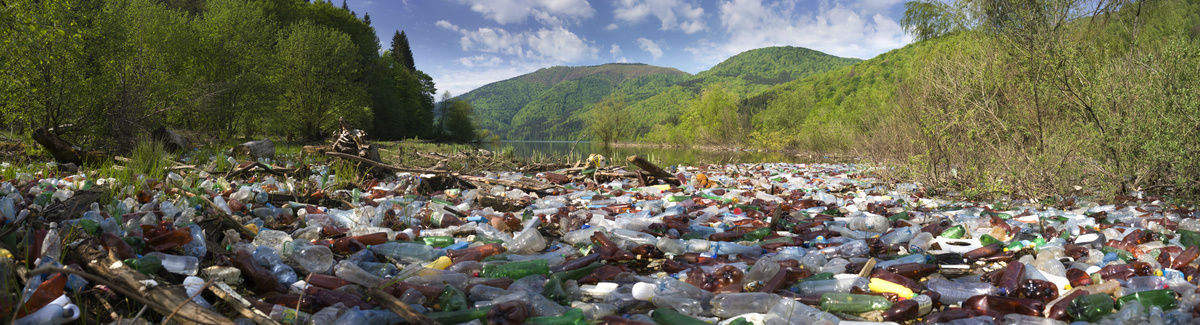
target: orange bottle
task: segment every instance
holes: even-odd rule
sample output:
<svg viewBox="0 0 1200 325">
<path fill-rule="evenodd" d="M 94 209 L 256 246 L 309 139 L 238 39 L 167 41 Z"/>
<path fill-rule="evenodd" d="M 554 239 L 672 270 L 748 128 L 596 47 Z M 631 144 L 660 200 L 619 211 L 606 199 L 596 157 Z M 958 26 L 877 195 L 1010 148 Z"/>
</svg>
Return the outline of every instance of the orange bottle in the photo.
<svg viewBox="0 0 1200 325">
<path fill-rule="evenodd" d="M 492 243 L 475 247 L 456 250 L 449 250 L 446 252 L 447 256 L 451 258 L 453 263 L 458 263 L 464 261 L 480 261 L 484 258 L 505 252 L 506 250 L 500 243 Z"/>
</svg>

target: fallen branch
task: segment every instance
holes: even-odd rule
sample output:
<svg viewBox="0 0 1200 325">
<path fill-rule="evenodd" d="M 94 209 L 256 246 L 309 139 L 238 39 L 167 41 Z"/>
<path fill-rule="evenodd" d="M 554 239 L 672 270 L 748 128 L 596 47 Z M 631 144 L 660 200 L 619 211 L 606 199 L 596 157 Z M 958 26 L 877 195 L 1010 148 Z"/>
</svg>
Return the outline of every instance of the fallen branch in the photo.
<svg viewBox="0 0 1200 325">
<path fill-rule="evenodd" d="M 665 181 L 672 184 L 679 185 L 679 181 L 672 175 L 656 165 L 638 155 L 635 155 L 627 157 L 626 161 L 635 165 L 644 170 L 654 177 Z"/>
<path fill-rule="evenodd" d="M 248 318 L 256 324 L 263 325 L 280 325 L 280 324 L 258 310 L 252 307 L 251 303 L 226 284 L 222 282 L 217 282 L 208 287 L 209 291 L 226 302 L 236 311 L 241 315 Z"/>
<path fill-rule="evenodd" d="M 538 191 L 538 192 L 557 187 L 557 185 L 551 184 L 537 183 L 530 181 L 518 181 L 483 177 L 453 174 L 454 177 L 476 184 L 481 184 L 498 185 L 521 189 L 527 191 Z"/>
<path fill-rule="evenodd" d="M 431 174 L 444 174 L 448 172 L 444 171 L 402 167 L 394 166 L 352 155 L 338 152 L 327 151 L 324 154 L 328 156 L 341 158 L 351 160 L 395 172 L 405 172 Z"/>
<path fill-rule="evenodd" d="M 177 306 L 181 306 L 174 321 L 184 324 L 235 324 L 231 320 L 213 311 L 203 308 L 192 302 L 182 287 L 170 285 L 160 285 L 149 287 L 141 281 L 151 280 L 148 276 L 135 271 L 113 259 L 114 255 L 95 247 L 94 243 L 86 242 L 75 247 L 72 251 L 83 261 L 88 261 L 85 267 L 91 270 L 97 276 L 84 272 L 72 273 L 113 288 L 126 296 L 139 301 L 163 315 L 171 315 Z"/>
<path fill-rule="evenodd" d="M 376 302 L 392 311 L 412 324 L 438 324 L 435 320 L 417 312 L 409 306 L 400 301 L 394 297 L 376 288 L 373 288 L 368 291 L 369 296 L 376 300 Z"/>
</svg>

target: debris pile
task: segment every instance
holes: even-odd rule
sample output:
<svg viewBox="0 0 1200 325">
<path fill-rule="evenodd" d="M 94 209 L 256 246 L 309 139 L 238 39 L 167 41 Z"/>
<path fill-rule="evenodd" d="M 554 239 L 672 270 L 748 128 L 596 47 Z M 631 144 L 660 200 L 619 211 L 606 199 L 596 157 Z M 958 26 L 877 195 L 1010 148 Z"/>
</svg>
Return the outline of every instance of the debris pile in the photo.
<svg viewBox="0 0 1200 325">
<path fill-rule="evenodd" d="M 1019 201 L 988 203 L 954 202 L 929 196 L 916 184 L 885 184 L 871 177 L 871 166 L 847 164 L 737 164 L 662 168 L 637 156 L 626 159 L 635 169 L 594 163 L 531 174 L 499 171 L 468 174 L 390 166 L 371 159 L 372 150 L 332 150 L 333 156 L 381 168 L 387 173 L 358 186 L 331 188 L 329 168 L 277 166 L 267 160 L 239 161 L 224 174 L 180 170 L 161 180 L 147 179 L 138 187 L 113 188 L 82 175 L 22 175 L 0 182 L 1 275 L 0 292 L 0 315 L 11 315 L 17 324 L 61 324 L 85 317 L 99 322 L 134 321 L 192 324 L 462 324 L 862 324 L 869 321 L 896 324 L 1064 324 L 1071 321 L 1110 324 L 1191 324 L 1200 299 L 1195 286 L 1200 245 L 1200 213 L 1134 196 L 1106 205 L 1080 200 L 1049 205 Z M 80 308 L 82 299 L 104 308 Z"/>
</svg>

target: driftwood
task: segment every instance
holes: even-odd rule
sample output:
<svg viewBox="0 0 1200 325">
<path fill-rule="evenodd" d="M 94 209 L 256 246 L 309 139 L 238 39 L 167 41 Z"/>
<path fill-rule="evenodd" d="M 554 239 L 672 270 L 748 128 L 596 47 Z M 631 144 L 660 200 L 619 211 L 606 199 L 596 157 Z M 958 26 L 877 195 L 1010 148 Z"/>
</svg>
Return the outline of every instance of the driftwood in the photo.
<svg viewBox="0 0 1200 325">
<path fill-rule="evenodd" d="M 93 190 L 83 190 L 75 192 L 72 196 L 65 201 L 52 203 L 43 210 L 42 215 L 51 221 L 58 221 L 77 217 L 89 209 L 90 205 L 100 199 L 104 195 L 104 191 L 92 189 Z"/>
<path fill-rule="evenodd" d="M 361 130 L 352 128 L 343 118 L 339 118 L 340 130 L 335 136 L 333 141 L 329 147 L 333 151 L 340 153 L 356 156 L 368 160 L 377 162 L 381 161 L 377 147 L 369 143 L 365 140 L 366 132 Z"/>
<path fill-rule="evenodd" d="M 238 175 L 255 171 L 259 171 L 267 173 L 278 176 L 287 176 L 283 173 L 275 170 L 271 167 L 258 162 L 253 163 L 231 172 L 224 177 L 231 178 Z"/>
<path fill-rule="evenodd" d="M 392 296 L 376 288 L 368 289 L 368 294 L 375 302 L 397 314 L 412 324 L 439 324 L 430 318 L 413 310 L 411 307 Z"/>
<path fill-rule="evenodd" d="M 31 135 L 34 140 L 41 145 L 53 156 L 55 160 L 61 163 L 72 163 L 79 165 L 87 164 L 92 165 L 102 163 L 110 159 L 107 155 L 99 152 L 81 150 L 76 148 L 66 141 L 44 128 L 40 128 L 33 131 Z"/>
<path fill-rule="evenodd" d="M 635 155 L 627 157 L 626 161 L 635 165 L 649 173 L 650 176 L 660 179 L 672 184 L 679 185 L 680 183 L 678 179 L 661 168 L 638 155 Z"/>
<path fill-rule="evenodd" d="M 233 229 L 239 232 L 243 236 L 251 240 L 255 238 L 257 234 L 246 227 L 222 210 L 211 200 L 204 195 L 198 195 L 188 192 L 181 192 L 190 197 L 198 197 L 208 205 L 218 217 L 229 229 Z"/>
<path fill-rule="evenodd" d="M 508 199 L 502 196 L 498 196 L 486 193 L 483 191 L 477 191 L 475 201 L 482 206 L 489 207 L 498 212 L 516 212 L 524 209 L 531 203 L 527 202 L 517 202 Z"/>
<path fill-rule="evenodd" d="M 252 307 L 252 304 L 246 299 L 237 293 L 233 288 L 222 282 L 218 282 L 208 287 L 209 291 L 226 302 L 239 314 L 249 319 L 256 324 L 263 325 L 279 325 L 279 323 L 260 311 Z"/>
<path fill-rule="evenodd" d="M 231 320 L 213 311 L 200 307 L 191 300 L 182 286 L 162 284 L 151 287 L 143 283 L 151 278 L 128 267 L 112 257 L 116 255 L 101 249 L 99 244 L 92 241 L 87 241 L 74 247 L 73 252 L 78 256 L 80 261 L 87 261 L 85 267 L 93 274 L 106 279 L 122 291 L 130 291 L 126 295 L 136 295 L 146 299 L 141 301 L 162 315 L 175 315 L 171 320 L 184 324 L 235 324 Z"/>
<path fill-rule="evenodd" d="M 539 192 L 558 187 L 554 184 L 548 184 L 527 180 L 519 181 L 472 176 L 465 175 L 453 174 L 454 177 L 476 184 L 480 188 L 479 184 L 498 185 L 521 189 L 527 191 L 535 191 Z"/>
<path fill-rule="evenodd" d="M 336 157 L 346 159 L 376 167 L 390 171 L 398 172 L 422 173 L 427 174 L 445 174 L 445 171 L 426 169 L 401 167 L 389 165 L 381 162 L 369 160 L 365 158 L 339 152 L 328 151 L 323 154 L 333 157 Z"/>
</svg>

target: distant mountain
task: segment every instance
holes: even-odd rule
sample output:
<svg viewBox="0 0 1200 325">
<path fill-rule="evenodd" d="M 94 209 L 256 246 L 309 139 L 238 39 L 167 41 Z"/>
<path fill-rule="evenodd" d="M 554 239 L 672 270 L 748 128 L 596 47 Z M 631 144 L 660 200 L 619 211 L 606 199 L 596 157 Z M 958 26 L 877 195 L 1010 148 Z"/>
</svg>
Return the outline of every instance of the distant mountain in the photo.
<svg viewBox="0 0 1200 325">
<path fill-rule="evenodd" d="M 743 98 L 749 98 L 773 86 L 853 64 L 861 60 L 833 56 L 809 49 L 794 47 L 770 47 L 748 51 L 734 56 L 706 71 L 693 75 L 675 69 L 639 64 L 609 64 L 585 67 L 551 67 L 514 78 L 489 84 L 457 97 L 472 103 L 476 110 L 478 126 L 509 140 L 562 140 L 586 138 L 586 117 L 591 105 L 617 90 L 623 91 L 633 117 L 633 123 L 639 134 L 647 132 L 653 124 L 678 123 L 678 117 L 691 99 L 711 85 L 720 85 Z"/>
<path fill-rule="evenodd" d="M 606 64 L 597 66 L 577 67 L 556 66 L 506 80 L 492 83 L 462 95 L 458 99 L 467 100 L 474 106 L 479 128 L 486 129 L 506 139 L 569 139 L 583 129 L 583 119 L 575 114 L 618 89 L 626 89 L 627 99 L 633 99 L 638 89 L 660 89 L 692 75 L 676 69 L 640 64 Z M 644 99 L 647 95 L 636 99 Z"/>
</svg>

